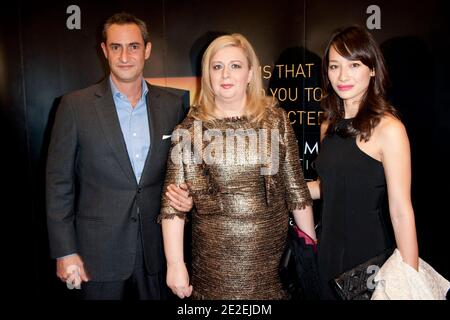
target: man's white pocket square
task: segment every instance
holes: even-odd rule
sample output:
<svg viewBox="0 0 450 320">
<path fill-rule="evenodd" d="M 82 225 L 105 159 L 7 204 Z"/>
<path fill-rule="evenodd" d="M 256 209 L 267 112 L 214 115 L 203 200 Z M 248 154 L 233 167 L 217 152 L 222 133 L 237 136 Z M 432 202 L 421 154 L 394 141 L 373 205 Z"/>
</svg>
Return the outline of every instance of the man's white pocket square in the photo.
<svg viewBox="0 0 450 320">
<path fill-rule="evenodd" d="M 171 138 L 172 135 L 163 135 L 162 137 L 162 141 L 163 140 L 170 138 Z"/>
</svg>

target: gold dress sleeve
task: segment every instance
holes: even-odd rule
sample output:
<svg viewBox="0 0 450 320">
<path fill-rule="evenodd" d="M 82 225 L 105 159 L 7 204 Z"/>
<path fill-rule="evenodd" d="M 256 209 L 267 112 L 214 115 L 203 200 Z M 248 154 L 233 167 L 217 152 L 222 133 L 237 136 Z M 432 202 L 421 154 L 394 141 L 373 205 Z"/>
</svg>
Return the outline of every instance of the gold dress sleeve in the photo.
<svg viewBox="0 0 450 320">
<path fill-rule="evenodd" d="M 170 184 L 179 185 L 185 182 L 184 166 L 181 161 L 182 157 L 181 152 L 176 152 L 172 158 L 173 151 L 176 144 L 172 142 L 168 157 L 167 164 L 167 168 L 164 185 L 162 190 L 161 210 L 156 222 L 161 223 L 162 219 L 172 219 L 176 216 L 183 219 L 187 222 L 187 213 L 179 211 L 169 205 L 170 199 L 167 197 L 166 192 L 167 188 Z"/>
<path fill-rule="evenodd" d="M 298 143 L 286 112 L 280 108 L 280 112 L 282 113 L 282 124 L 283 133 L 281 138 L 282 142 L 285 146 L 286 153 L 281 168 L 283 172 L 286 195 L 289 210 L 292 211 L 298 209 L 303 209 L 307 206 L 312 206 L 313 202 L 309 190 L 305 181 L 300 161 Z"/>
</svg>

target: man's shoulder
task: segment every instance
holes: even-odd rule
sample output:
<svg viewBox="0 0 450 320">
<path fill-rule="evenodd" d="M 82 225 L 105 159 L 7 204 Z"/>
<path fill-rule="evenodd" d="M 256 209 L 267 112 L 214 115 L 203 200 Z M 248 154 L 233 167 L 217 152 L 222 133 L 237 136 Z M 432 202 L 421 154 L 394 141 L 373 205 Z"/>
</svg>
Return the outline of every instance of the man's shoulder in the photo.
<svg viewBox="0 0 450 320">
<path fill-rule="evenodd" d="M 189 109 L 190 101 L 190 94 L 188 90 L 184 90 L 175 88 L 168 87 L 164 87 L 148 84 L 147 81 L 149 93 L 154 97 L 162 100 L 167 110 L 171 110 L 178 113 L 180 108 L 182 110 L 182 116 L 179 120 L 183 119 L 187 113 Z"/>
<path fill-rule="evenodd" d="M 101 81 L 101 82 L 94 84 L 84 88 L 71 91 L 63 95 L 63 99 L 73 101 L 78 101 L 88 99 L 92 99 L 95 95 L 104 93 L 104 92 L 108 90 L 107 85 L 104 81 Z"/>
<path fill-rule="evenodd" d="M 183 99 L 184 97 L 189 95 L 189 91 L 170 87 L 164 87 L 151 84 L 147 82 L 149 90 L 149 93 L 165 98 L 178 99 Z"/>
</svg>

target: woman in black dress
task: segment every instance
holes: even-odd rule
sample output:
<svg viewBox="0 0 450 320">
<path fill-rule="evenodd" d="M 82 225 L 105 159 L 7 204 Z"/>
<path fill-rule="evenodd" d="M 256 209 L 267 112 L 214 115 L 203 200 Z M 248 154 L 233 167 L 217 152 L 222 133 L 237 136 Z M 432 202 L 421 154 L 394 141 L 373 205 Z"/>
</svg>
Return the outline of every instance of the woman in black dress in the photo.
<svg viewBox="0 0 450 320">
<path fill-rule="evenodd" d="M 322 295 L 324 299 L 335 299 L 336 295 L 329 284 L 338 275 L 368 260 L 394 245 L 389 232 L 393 226 L 396 245 L 406 263 L 417 270 L 418 266 L 418 250 L 413 209 L 410 196 L 411 176 L 410 148 L 406 131 L 395 110 L 385 99 L 385 90 L 388 79 L 383 57 L 373 37 L 365 30 L 359 27 L 349 27 L 333 35 L 327 47 L 323 61 L 324 94 L 322 102 L 326 114 L 321 127 L 321 150 L 316 162 L 319 180 L 307 183 L 313 199 L 323 198 L 322 231 L 319 241 L 318 261 L 322 286 Z"/>
</svg>

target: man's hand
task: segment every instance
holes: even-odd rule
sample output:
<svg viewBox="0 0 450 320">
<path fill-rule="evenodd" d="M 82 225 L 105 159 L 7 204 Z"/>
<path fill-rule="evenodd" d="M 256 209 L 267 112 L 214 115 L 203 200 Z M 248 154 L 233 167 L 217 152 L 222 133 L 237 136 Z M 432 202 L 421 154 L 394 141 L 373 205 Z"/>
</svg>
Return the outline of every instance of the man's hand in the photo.
<svg viewBox="0 0 450 320">
<path fill-rule="evenodd" d="M 89 281 L 88 277 L 85 271 L 83 262 L 81 258 L 78 254 L 74 254 L 66 257 L 60 258 L 56 261 L 57 266 L 56 270 L 57 276 L 61 281 L 66 282 L 69 278 L 71 275 L 69 266 L 74 265 L 79 267 L 81 280 L 85 282 Z"/>
<path fill-rule="evenodd" d="M 187 185 L 184 183 L 178 187 L 174 184 L 170 184 L 167 188 L 166 194 L 170 201 L 170 206 L 179 211 L 184 212 L 188 212 L 192 209 L 193 205 L 193 200 L 189 193 Z"/>
</svg>

